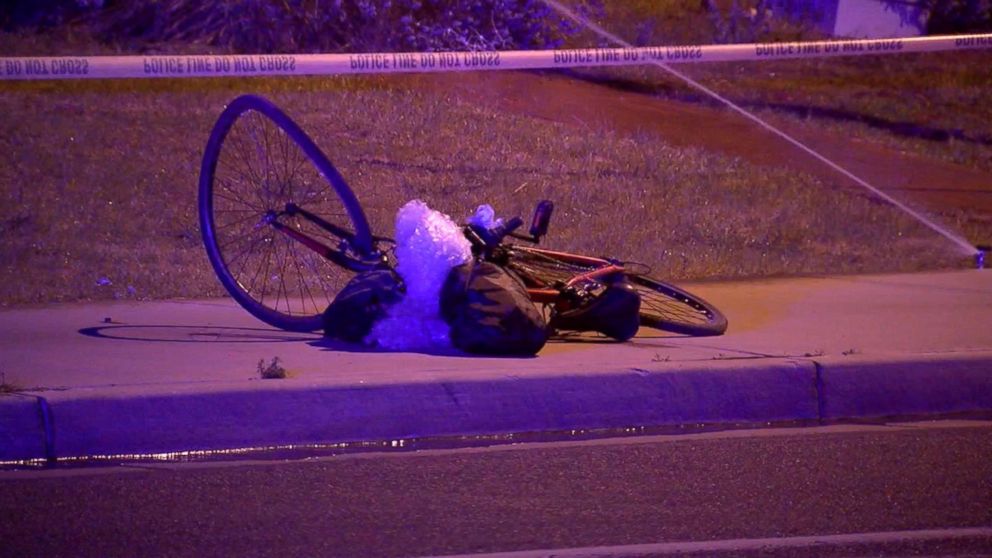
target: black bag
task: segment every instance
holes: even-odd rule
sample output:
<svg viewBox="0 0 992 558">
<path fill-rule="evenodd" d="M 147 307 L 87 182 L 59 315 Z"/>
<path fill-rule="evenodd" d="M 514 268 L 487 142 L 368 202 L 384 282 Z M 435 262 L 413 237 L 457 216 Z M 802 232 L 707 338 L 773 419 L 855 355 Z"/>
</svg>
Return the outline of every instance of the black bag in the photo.
<svg viewBox="0 0 992 558">
<path fill-rule="evenodd" d="M 641 300 L 636 290 L 627 280 L 623 279 L 610 284 L 575 308 L 559 313 L 552 317 L 550 327 L 555 330 L 596 331 L 620 341 L 625 341 L 635 336 L 639 328 L 639 313 Z"/>
<path fill-rule="evenodd" d="M 547 326 L 542 312 L 531 301 L 521 280 L 510 272 L 490 262 L 470 262 L 455 267 L 451 270 L 441 291 L 440 307 L 442 316 L 449 325 L 451 338 L 454 346 L 467 352 L 494 355 L 530 356 L 535 354 L 544 346 L 548 335 Z"/>
<path fill-rule="evenodd" d="M 362 342 L 371 331 L 374 323 L 385 315 L 388 307 L 402 299 L 405 288 L 399 276 L 391 270 L 379 269 L 358 274 L 349 281 L 323 313 L 324 335 L 350 342 Z"/>
</svg>

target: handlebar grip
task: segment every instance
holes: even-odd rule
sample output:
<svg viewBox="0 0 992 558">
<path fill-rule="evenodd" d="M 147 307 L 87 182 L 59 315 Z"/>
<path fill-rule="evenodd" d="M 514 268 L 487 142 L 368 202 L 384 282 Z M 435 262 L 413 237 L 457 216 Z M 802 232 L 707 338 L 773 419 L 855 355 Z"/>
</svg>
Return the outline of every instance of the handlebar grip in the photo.
<svg viewBox="0 0 992 558">
<path fill-rule="evenodd" d="M 529 233 L 533 237 L 537 243 L 540 238 L 547 234 L 552 213 L 555 205 L 549 200 L 543 200 L 536 206 Z"/>
<path fill-rule="evenodd" d="M 487 229 L 474 225 L 467 225 L 464 229 L 466 237 L 475 245 L 483 248 L 487 250 L 494 248 L 500 244 L 506 236 L 510 235 L 523 224 L 523 220 L 519 217 L 514 217 L 502 225 L 491 229 Z"/>
<path fill-rule="evenodd" d="M 501 238 L 512 233 L 521 226 L 525 223 L 521 217 L 518 216 L 511 219 L 505 224 L 500 232 L 500 236 Z"/>
<path fill-rule="evenodd" d="M 500 244 L 506 236 L 511 234 L 523 224 L 523 220 L 519 217 L 514 217 L 502 225 L 488 231 L 487 230 L 484 239 L 487 247 L 492 248 Z"/>
</svg>

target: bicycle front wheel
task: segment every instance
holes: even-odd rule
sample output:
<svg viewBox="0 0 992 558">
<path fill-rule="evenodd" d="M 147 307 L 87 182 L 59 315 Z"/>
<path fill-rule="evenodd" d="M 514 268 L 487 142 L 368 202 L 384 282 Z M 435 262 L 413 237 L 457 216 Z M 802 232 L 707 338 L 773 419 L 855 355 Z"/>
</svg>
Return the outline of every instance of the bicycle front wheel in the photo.
<svg viewBox="0 0 992 558">
<path fill-rule="evenodd" d="M 643 326 L 693 336 L 712 336 L 724 334 L 728 326 L 727 318 L 714 306 L 701 298 L 673 285 L 646 276 L 628 273 L 627 278 L 641 297 L 640 321 Z"/>
<path fill-rule="evenodd" d="M 356 197 L 329 160 L 299 126 L 272 103 L 258 96 L 246 95 L 233 100 L 220 115 L 209 137 L 200 170 L 198 210 L 201 230 L 208 257 L 221 283 L 232 297 L 251 314 L 276 328 L 293 331 L 314 331 L 322 328 L 321 315 L 331 300 L 354 274 L 285 233 L 289 230 L 314 240 L 342 254 L 342 260 L 359 259 L 374 249 L 368 223 Z M 294 209 L 299 207 L 323 219 L 331 227 L 318 225 Z"/>
</svg>

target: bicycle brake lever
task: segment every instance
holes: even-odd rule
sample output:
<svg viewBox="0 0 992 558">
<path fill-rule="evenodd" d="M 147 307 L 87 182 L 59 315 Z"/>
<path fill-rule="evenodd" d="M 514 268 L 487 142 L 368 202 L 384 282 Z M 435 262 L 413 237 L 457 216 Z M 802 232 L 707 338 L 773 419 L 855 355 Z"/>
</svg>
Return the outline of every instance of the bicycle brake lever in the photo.
<svg viewBox="0 0 992 558">
<path fill-rule="evenodd" d="M 486 231 L 473 225 L 467 225 L 463 227 L 463 232 L 466 237 L 474 247 L 484 248 L 484 247 L 488 246 L 487 238 L 485 237 Z"/>
</svg>

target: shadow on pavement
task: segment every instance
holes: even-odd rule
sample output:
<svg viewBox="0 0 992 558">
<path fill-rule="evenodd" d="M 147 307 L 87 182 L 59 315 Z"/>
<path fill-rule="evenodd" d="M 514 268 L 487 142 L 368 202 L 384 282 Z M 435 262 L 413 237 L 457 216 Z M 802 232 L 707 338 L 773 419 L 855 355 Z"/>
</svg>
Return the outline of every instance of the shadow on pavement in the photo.
<svg viewBox="0 0 992 558">
<path fill-rule="evenodd" d="M 273 329 L 221 326 L 183 325 L 109 325 L 103 326 L 83 328 L 78 331 L 81 335 L 104 339 L 150 342 L 179 343 L 252 343 L 295 342 L 311 341 L 318 338 L 317 334 L 294 333 Z"/>
<path fill-rule="evenodd" d="M 346 342 L 325 337 L 318 333 L 303 333 L 263 328 L 182 324 L 147 324 L 137 325 L 114 323 L 106 325 L 77 329 L 80 335 L 100 339 L 126 341 L 165 343 L 305 343 L 320 350 L 348 353 L 411 353 L 431 356 L 473 358 L 494 358 L 518 360 L 533 359 L 537 356 L 502 355 L 482 355 L 467 353 L 454 348 L 445 348 L 422 350 L 395 350 Z M 585 333 L 557 334 L 548 339 L 547 346 L 590 346 L 624 344 L 639 345 L 638 341 L 684 338 L 688 336 L 652 330 L 626 342 L 619 342 L 599 334 Z"/>
<path fill-rule="evenodd" d="M 514 360 L 529 360 L 537 357 L 510 355 L 506 356 L 492 355 L 479 355 L 464 352 L 454 348 L 443 348 L 424 350 L 394 350 L 346 342 L 324 337 L 309 341 L 307 345 L 326 351 L 357 353 L 405 353 L 444 357 L 454 357 L 470 359 L 487 358 L 494 358 Z"/>
</svg>

